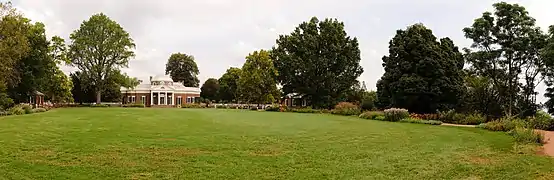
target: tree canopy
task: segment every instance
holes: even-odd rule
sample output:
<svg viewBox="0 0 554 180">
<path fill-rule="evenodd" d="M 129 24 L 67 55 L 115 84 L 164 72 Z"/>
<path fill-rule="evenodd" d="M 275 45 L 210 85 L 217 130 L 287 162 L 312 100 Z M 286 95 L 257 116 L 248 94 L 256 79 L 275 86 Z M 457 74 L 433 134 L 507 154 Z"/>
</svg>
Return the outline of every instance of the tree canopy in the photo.
<svg viewBox="0 0 554 180">
<path fill-rule="evenodd" d="M 218 80 L 220 86 L 219 93 L 220 99 L 225 102 L 235 102 L 237 99 L 238 91 L 238 87 L 237 82 L 239 78 L 241 73 L 241 69 L 232 67 L 228 69 L 227 70 Z"/>
<path fill-rule="evenodd" d="M 464 92 L 463 79 L 463 71 L 464 61 L 462 55 L 452 41 L 448 38 L 444 38 L 437 41 L 431 30 L 427 28 L 422 24 L 416 24 L 408 27 L 406 30 L 398 30 L 396 34 L 389 43 L 389 55 L 382 57 L 385 73 L 377 83 L 379 106 L 382 108 L 388 108 L 392 107 L 401 108 L 407 108 L 410 112 L 423 113 L 434 113 L 438 110 L 446 110 L 456 108 L 460 102 Z"/>
<path fill-rule="evenodd" d="M 349 37 L 344 28 L 344 23 L 340 22 L 336 19 L 326 19 L 320 22 L 317 18 L 313 17 L 310 21 L 301 23 L 290 35 L 280 35 L 272 52 L 275 66 L 279 73 L 277 77 L 278 81 L 282 86 L 282 90 L 284 94 L 295 93 L 303 94 L 309 101 L 312 106 L 328 108 L 334 106 L 337 102 L 351 87 L 357 83 L 357 78 L 363 73 L 363 69 L 360 65 L 360 52 L 357 38 Z"/>
<path fill-rule="evenodd" d="M 170 56 L 167 62 L 165 72 L 170 75 L 174 82 L 182 82 L 184 86 L 189 87 L 199 87 L 199 81 L 198 77 L 199 71 L 197 65 L 193 56 L 185 54 L 179 53 L 175 53 Z"/>
<path fill-rule="evenodd" d="M 246 103 L 255 103 L 259 104 L 270 103 L 274 102 L 275 100 L 279 98 L 279 92 L 276 85 L 276 77 L 278 73 L 273 64 L 273 62 L 270 57 L 270 53 L 264 49 L 259 51 L 255 51 L 246 57 L 246 61 L 243 66 L 241 70 L 240 76 L 238 82 L 238 88 L 239 96 L 242 101 Z"/>
<path fill-rule="evenodd" d="M 220 88 L 220 86 L 218 80 L 214 78 L 209 78 L 209 79 L 205 81 L 201 88 L 201 97 L 205 99 L 208 99 L 214 101 L 218 101 L 219 99 L 218 93 Z"/>
<path fill-rule="evenodd" d="M 81 78 L 89 82 L 92 86 L 96 95 L 96 103 L 101 103 L 101 92 L 109 85 L 107 80 L 111 77 L 109 76 L 118 73 L 112 73 L 122 67 L 127 67 L 130 59 L 135 56 L 133 50 L 135 47 L 133 40 L 127 32 L 117 23 L 101 12 L 92 16 L 81 24 L 80 28 L 74 31 L 70 36 L 72 42 L 69 46 L 69 52 L 68 54 L 71 64 L 76 67 L 81 71 Z"/>
<path fill-rule="evenodd" d="M 533 114 L 537 108 L 536 103 L 536 93 L 535 89 L 543 80 L 540 74 L 546 70 L 546 64 L 540 54 L 541 49 L 546 45 L 547 36 L 535 24 L 535 19 L 531 17 L 524 7 L 518 5 L 502 2 L 493 4 L 494 9 L 494 13 L 486 12 L 480 17 L 474 20 L 472 26 L 463 29 L 465 36 L 473 41 L 471 48 L 466 50 L 466 58 L 470 66 L 470 70 L 474 71 L 478 75 L 486 77 L 490 79 L 493 86 L 499 97 L 499 102 L 502 106 L 505 115 L 511 116 L 515 113 L 522 115 L 526 114 L 528 115 Z"/>
</svg>

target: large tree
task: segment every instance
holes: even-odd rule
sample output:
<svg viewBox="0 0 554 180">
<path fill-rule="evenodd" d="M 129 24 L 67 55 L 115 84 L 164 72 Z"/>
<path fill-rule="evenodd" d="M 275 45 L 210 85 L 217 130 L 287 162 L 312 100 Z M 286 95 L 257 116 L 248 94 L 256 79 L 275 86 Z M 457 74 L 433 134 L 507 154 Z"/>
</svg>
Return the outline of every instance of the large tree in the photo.
<svg viewBox="0 0 554 180">
<path fill-rule="evenodd" d="M 531 17 L 524 7 L 518 5 L 502 2 L 493 4 L 494 9 L 494 13 L 488 12 L 483 13 L 481 17 L 476 19 L 472 25 L 463 29 L 466 37 L 473 40 L 472 51 L 467 50 L 466 58 L 469 63 L 471 68 L 479 75 L 489 78 L 501 98 L 499 102 L 502 105 L 505 115 L 510 116 L 514 114 L 525 115 L 530 115 L 536 110 L 535 89 L 543 80 L 541 73 L 547 69 L 545 63 L 539 54 L 541 49 L 546 45 L 546 35 L 535 24 L 535 19 Z"/>
<path fill-rule="evenodd" d="M 548 67 L 544 73 L 544 75 L 546 78 L 545 82 L 548 87 L 546 90 L 545 97 L 549 98 L 548 99 L 544 104 L 547 109 L 549 113 L 554 114 L 554 86 L 554 72 L 554 25 L 553 25 L 549 27 L 549 31 L 548 42 L 546 46 L 541 50 L 541 56 L 545 62 L 546 66 Z"/>
<path fill-rule="evenodd" d="M 241 69 L 237 68 L 231 67 L 223 74 L 221 78 L 218 79 L 218 81 L 220 86 L 219 93 L 219 99 L 225 102 L 233 102 L 237 100 L 238 88 L 237 82 L 239 78 L 241 73 Z"/>
<path fill-rule="evenodd" d="M 344 95 L 351 87 L 357 83 L 357 78 L 364 72 L 360 64 L 360 52 L 357 38 L 349 37 L 344 28 L 344 23 L 340 22 L 336 19 L 326 19 L 320 22 L 317 18 L 313 17 L 310 21 L 301 23 L 290 35 L 280 35 L 272 52 L 275 66 L 279 73 L 278 77 L 278 81 L 282 86 L 282 90 L 284 94 L 295 93 L 303 94 L 314 107 L 331 107 L 336 104 L 340 97 Z"/>
<path fill-rule="evenodd" d="M 193 56 L 180 53 L 175 53 L 171 55 L 166 64 L 166 74 L 169 74 L 173 81 L 183 83 L 184 86 L 191 87 L 199 87 L 199 81 L 198 77 L 199 71 L 197 65 Z"/>
<path fill-rule="evenodd" d="M 219 100 L 218 96 L 219 98 L 218 94 L 220 87 L 218 80 L 214 78 L 209 78 L 209 79 L 205 81 L 201 88 L 201 97 L 205 99 L 208 99 L 213 101 L 217 101 Z"/>
<path fill-rule="evenodd" d="M 270 57 L 270 53 L 264 49 L 259 51 L 255 51 L 246 57 L 246 61 L 242 67 L 240 77 L 238 81 L 238 90 L 241 100 L 246 103 L 253 103 L 260 104 L 271 103 L 279 98 L 279 92 L 276 85 L 276 77 L 278 73 L 274 66 L 273 62 Z"/>
<path fill-rule="evenodd" d="M 28 40 L 30 24 L 28 19 L 25 18 L 12 7 L 11 3 L 7 2 L 0 2 L 0 83 L 4 84 L 4 88 L 18 83 L 19 78 L 16 65 L 22 58 L 26 57 L 31 48 Z"/>
<path fill-rule="evenodd" d="M 410 112 L 423 113 L 433 113 L 437 110 L 452 109 L 459 104 L 464 91 L 463 80 L 463 71 L 464 61 L 462 55 L 452 41 L 448 38 L 444 38 L 437 41 L 431 30 L 427 28 L 422 24 L 416 24 L 408 27 L 406 30 L 398 30 L 396 34 L 389 43 L 389 55 L 382 57 L 385 73 L 377 83 L 379 107 L 384 108 L 394 107 L 401 108 L 407 108 Z"/>
<path fill-rule="evenodd" d="M 112 73 L 106 80 L 106 84 L 102 90 L 102 99 L 107 102 L 120 102 L 122 99 L 120 88 L 123 87 L 129 88 L 136 87 L 139 83 L 139 79 L 130 77 L 126 74 L 122 73 L 118 70 L 110 72 Z M 81 71 L 76 71 L 70 75 L 73 86 L 71 92 L 75 101 L 79 103 L 88 103 L 95 102 L 96 96 L 93 86 L 90 82 L 83 79 L 83 75 Z"/>
<path fill-rule="evenodd" d="M 108 86 L 107 81 L 114 72 L 120 68 L 127 67 L 130 59 L 135 55 L 133 51 L 135 45 L 129 34 L 117 23 L 104 14 L 94 14 L 90 19 L 83 22 L 80 27 L 71 34 L 70 38 L 72 42 L 69 46 L 69 57 L 72 65 L 77 67 L 81 72 L 81 80 L 88 81 L 94 89 L 96 97 L 96 103 L 100 103 L 103 89 Z"/>
</svg>

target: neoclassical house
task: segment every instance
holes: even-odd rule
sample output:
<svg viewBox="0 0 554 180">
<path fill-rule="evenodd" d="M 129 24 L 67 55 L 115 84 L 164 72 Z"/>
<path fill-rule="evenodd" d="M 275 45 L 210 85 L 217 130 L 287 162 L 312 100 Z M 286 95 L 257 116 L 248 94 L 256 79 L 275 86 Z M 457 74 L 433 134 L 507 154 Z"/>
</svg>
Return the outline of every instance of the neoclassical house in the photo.
<svg viewBox="0 0 554 180">
<path fill-rule="evenodd" d="M 176 107 L 181 105 L 185 103 L 195 103 L 195 98 L 200 97 L 201 88 L 193 87 L 186 87 L 181 83 L 175 82 L 168 76 L 163 75 L 159 75 L 154 77 L 150 77 L 150 82 L 147 84 L 141 84 L 134 88 L 126 88 L 122 87 L 121 90 L 123 97 L 122 104 L 136 103 L 140 103 L 144 104 L 148 107 Z"/>
</svg>

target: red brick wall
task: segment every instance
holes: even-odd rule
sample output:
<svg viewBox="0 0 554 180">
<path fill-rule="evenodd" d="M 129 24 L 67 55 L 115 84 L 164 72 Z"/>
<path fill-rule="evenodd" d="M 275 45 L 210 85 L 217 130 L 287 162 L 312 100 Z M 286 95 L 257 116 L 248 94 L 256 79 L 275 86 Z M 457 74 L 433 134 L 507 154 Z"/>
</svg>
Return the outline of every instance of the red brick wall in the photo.
<svg viewBox="0 0 554 180">
<path fill-rule="evenodd" d="M 151 102 L 151 100 L 150 93 L 123 93 L 122 103 L 125 104 L 129 104 L 129 97 L 134 96 L 135 96 L 136 100 L 135 102 L 138 103 L 142 103 L 141 101 L 141 97 L 144 96 L 145 96 L 146 106 L 150 106 Z M 182 101 L 182 104 L 185 104 L 188 97 L 199 97 L 201 96 L 196 94 L 192 94 L 174 93 L 176 94 L 172 95 L 173 101 L 176 106 L 177 104 L 177 100 L 178 96 L 181 96 Z"/>
</svg>

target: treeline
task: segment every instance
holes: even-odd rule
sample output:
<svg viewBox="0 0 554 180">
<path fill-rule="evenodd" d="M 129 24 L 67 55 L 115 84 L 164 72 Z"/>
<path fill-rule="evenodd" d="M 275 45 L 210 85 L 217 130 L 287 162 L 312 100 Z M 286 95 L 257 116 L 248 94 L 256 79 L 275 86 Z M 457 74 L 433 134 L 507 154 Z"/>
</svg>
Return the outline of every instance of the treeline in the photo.
<svg viewBox="0 0 554 180">
<path fill-rule="evenodd" d="M 9 2 L 2 2 L 0 8 L 0 108 L 4 109 L 19 103 L 26 103 L 38 92 L 42 92 L 45 96 L 45 100 L 55 103 L 84 102 L 100 102 L 102 97 L 109 101 L 120 101 L 121 94 L 119 90 L 121 86 L 130 87 L 136 86 L 139 82 L 136 78 L 132 78 L 121 72 L 120 68 L 127 67 L 129 59 L 134 58 L 134 44 L 128 33 L 118 24 L 103 14 L 96 14 L 81 24 L 80 28 L 76 30 L 69 36 L 71 41 L 66 44 L 63 38 L 55 36 L 50 39 L 46 38 L 44 24 L 38 22 L 34 23 L 16 10 Z M 66 65 L 77 67 L 79 71 L 72 73 L 70 78 L 59 69 L 60 65 Z"/>
<path fill-rule="evenodd" d="M 341 101 L 355 102 L 368 108 L 405 108 L 411 112 L 424 114 L 452 110 L 464 113 L 479 113 L 492 117 L 509 116 L 530 116 L 543 107 L 548 108 L 549 112 L 554 113 L 554 91 L 551 87 L 554 82 L 554 25 L 546 33 L 540 29 L 523 6 L 502 2 L 493 4 L 494 12 L 484 12 L 472 25 L 461 30 L 467 38 L 474 42 L 470 47 L 461 49 L 448 37 L 438 39 L 433 32 L 422 24 L 415 24 L 398 31 L 389 44 L 389 53 L 382 58 L 385 72 L 377 84 L 377 92 L 367 92 L 364 86 L 356 80 L 364 70 L 359 64 L 360 52 L 357 39 L 349 36 L 344 30 L 344 24 L 335 19 L 326 19 L 322 21 L 314 18 L 297 26 L 291 34 L 279 36 L 274 47 L 270 50 L 261 52 L 270 55 L 258 56 L 250 55 L 242 68 L 231 68 L 219 79 L 209 78 L 202 86 L 202 98 L 225 102 L 269 103 L 278 101 L 281 96 L 292 93 L 301 94 L 313 108 L 329 108 Z M 536 102 L 538 94 L 535 87 L 544 82 L 550 87 L 545 95 L 549 99 L 544 105 Z M 281 91 L 274 91 L 278 84 Z"/>
<path fill-rule="evenodd" d="M 502 2 L 494 4 L 494 12 L 484 12 L 481 17 L 476 18 L 471 26 L 463 29 L 464 36 L 473 41 L 471 46 L 460 51 L 449 38 L 443 38 L 439 40 L 433 35 L 431 30 L 420 24 L 413 25 L 404 30 L 398 30 L 396 36 L 389 42 L 389 55 L 383 57 L 384 74 L 377 84 L 378 94 L 378 107 L 384 108 L 393 107 L 405 108 L 417 113 L 433 113 L 444 110 L 454 109 L 460 112 L 475 112 L 484 114 L 494 117 L 506 116 L 511 117 L 517 116 L 521 117 L 534 115 L 543 105 L 538 104 L 536 100 L 537 95 L 536 88 L 540 83 L 545 83 L 549 86 L 553 84 L 554 56 L 554 26 L 551 26 L 548 32 L 543 32 L 535 23 L 535 19 L 531 17 L 524 7 L 518 5 Z M 554 100 L 550 99 L 544 105 L 552 113 L 554 109 Z M 551 98 L 554 91 L 549 87 L 546 96 Z"/>
<path fill-rule="evenodd" d="M 357 80 L 364 70 L 360 65 L 360 51 L 357 38 L 348 36 L 344 28 L 344 24 L 336 19 L 328 19 L 320 20 L 315 17 L 297 26 L 293 32 L 287 35 L 280 35 L 276 41 L 276 45 L 270 50 L 264 50 L 254 51 L 246 57 L 246 61 L 241 68 L 230 68 L 218 79 L 210 78 L 201 87 L 202 92 L 201 97 L 212 101 L 223 102 L 236 102 L 252 104 L 278 103 L 284 95 L 292 94 L 301 96 L 307 100 L 309 105 L 315 108 L 330 108 L 342 101 L 352 101 L 361 104 L 367 104 L 367 108 L 372 108 L 375 93 L 367 92 L 365 85 Z"/>
</svg>

